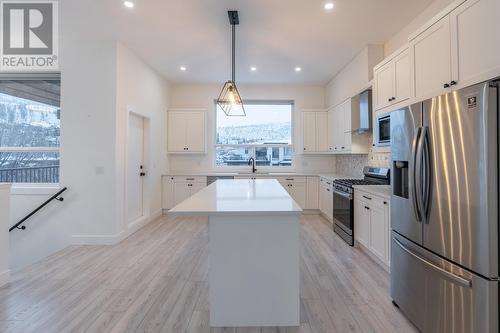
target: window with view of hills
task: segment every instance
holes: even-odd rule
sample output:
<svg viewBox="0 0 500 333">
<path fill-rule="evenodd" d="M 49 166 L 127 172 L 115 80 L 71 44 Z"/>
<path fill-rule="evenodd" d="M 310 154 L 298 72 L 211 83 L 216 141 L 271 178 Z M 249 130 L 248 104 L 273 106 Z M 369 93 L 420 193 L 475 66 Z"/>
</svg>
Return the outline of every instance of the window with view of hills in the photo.
<svg viewBox="0 0 500 333">
<path fill-rule="evenodd" d="M 255 158 L 257 167 L 292 167 L 293 154 L 292 143 L 292 116 L 293 102 L 260 103 L 254 102 L 245 104 L 246 116 L 226 116 L 221 109 L 217 107 L 216 124 L 216 145 L 215 149 L 216 167 L 235 167 L 246 166 L 250 158 Z"/>
<path fill-rule="evenodd" d="M 60 113 L 60 79 L 56 77 L 50 77 L 26 79 L 24 76 L 22 80 L 10 79 L 0 79 L 0 183 L 59 183 Z"/>
</svg>

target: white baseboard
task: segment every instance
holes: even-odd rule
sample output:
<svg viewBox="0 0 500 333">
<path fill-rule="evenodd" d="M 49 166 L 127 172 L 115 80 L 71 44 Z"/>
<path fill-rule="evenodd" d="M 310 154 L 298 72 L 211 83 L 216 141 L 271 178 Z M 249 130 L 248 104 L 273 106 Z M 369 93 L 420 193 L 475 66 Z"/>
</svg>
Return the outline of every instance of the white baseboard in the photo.
<svg viewBox="0 0 500 333">
<path fill-rule="evenodd" d="M 162 210 L 160 209 L 149 216 L 142 217 L 132 222 L 127 224 L 127 228 L 119 233 L 112 235 L 72 235 L 72 244 L 77 245 L 114 245 L 120 242 L 140 229 L 149 223 L 159 218 L 162 214 Z"/>
<path fill-rule="evenodd" d="M 0 273 L 0 287 L 1 287 L 7 284 L 10 280 L 10 270 L 6 270 L 6 271 Z"/>
</svg>

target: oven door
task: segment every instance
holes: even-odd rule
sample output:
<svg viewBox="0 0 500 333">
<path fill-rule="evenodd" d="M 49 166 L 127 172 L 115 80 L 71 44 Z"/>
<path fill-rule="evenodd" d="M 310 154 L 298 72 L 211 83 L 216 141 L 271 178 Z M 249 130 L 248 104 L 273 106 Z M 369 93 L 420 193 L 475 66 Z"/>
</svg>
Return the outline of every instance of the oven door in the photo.
<svg viewBox="0 0 500 333">
<path fill-rule="evenodd" d="M 375 129 L 376 146 L 386 146 L 390 145 L 390 115 L 384 115 L 386 116 L 382 116 L 377 119 L 377 123 Z"/>
<path fill-rule="evenodd" d="M 333 222 L 347 234 L 352 237 L 353 235 L 353 221 L 354 223 L 353 214 L 354 209 L 352 195 L 347 193 L 340 192 L 332 188 L 333 202 L 333 216 L 334 220 Z"/>
</svg>

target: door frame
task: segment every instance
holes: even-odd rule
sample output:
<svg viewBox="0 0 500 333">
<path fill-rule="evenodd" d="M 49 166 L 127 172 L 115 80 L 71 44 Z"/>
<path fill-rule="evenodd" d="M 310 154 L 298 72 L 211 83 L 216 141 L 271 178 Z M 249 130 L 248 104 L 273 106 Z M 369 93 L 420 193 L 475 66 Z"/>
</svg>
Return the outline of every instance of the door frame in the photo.
<svg viewBox="0 0 500 333">
<path fill-rule="evenodd" d="M 131 106 L 127 105 L 126 109 L 125 134 L 124 163 L 124 171 L 123 178 L 124 182 L 123 211 L 123 217 L 125 229 L 127 229 L 139 227 L 148 220 L 151 214 L 149 195 L 150 197 L 151 187 L 149 180 L 148 182 L 149 176 L 148 168 L 151 164 L 151 130 L 150 117 L 138 112 Z M 130 144 L 130 119 L 132 115 L 143 119 L 143 164 L 145 168 L 146 175 L 143 179 L 142 202 L 142 215 L 133 221 L 128 221 L 128 192 L 127 173 L 129 169 L 128 161 Z"/>
</svg>

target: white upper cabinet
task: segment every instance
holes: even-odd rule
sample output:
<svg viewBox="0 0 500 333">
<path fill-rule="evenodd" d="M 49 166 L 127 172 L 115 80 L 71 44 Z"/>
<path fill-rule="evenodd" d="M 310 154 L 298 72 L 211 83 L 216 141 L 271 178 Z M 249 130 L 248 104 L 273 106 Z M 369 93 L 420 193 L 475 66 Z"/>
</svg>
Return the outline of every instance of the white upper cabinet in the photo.
<svg viewBox="0 0 500 333">
<path fill-rule="evenodd" d="M 457 89 L 487 80 L 496 77 L 500 75 L 500 29 L 499 25 L 500 17 L 500 1 L 496 0 L 469 0 L 454 10 L 450 15 L 452 57 L 451 57 L 453 77 L 452 78 L 455 83 Z"/>
<path fill-rule="evenodd" d="M 169 111 L 168 116 L 167 145 L 169 153 L 206 153 L 206 113 L 203 111 Z"/>
<path fill-rule="evenodd" d="M 411 96 L 411 87 L 410 64 L 408 49 L 406 48 L 403 50 L 397 51 L 381 64 L 375 67 L 374 72 L 374 81 L 373 94 L 375 109 L 376 110 L 382 109 L 393 104 L 401 102 L 410 98 Z"/>
<path fill-rule="evenodd" d="M 446 16 L 435 23 L 423 32 L 410 41 L 410 57 L 412 60 L 414 79 L 412 83 L 414 84 L 414 94 L 417 99 L 424 99 L 436 96 L 450 91 L 450 82 L 452 81 L 451 66 L 451 47 L 450 24 L 449 16 Z"/>
<path fill-rule="evenodd" d="M 326 111 L 302 111 L 303 131 L 303 153 L 323 153 L 328 152 L 328 115 Z"/>
<path fill-rule="evenodd" d="M 324 152 L 328 151 L 328 113 L 326 112 L 316 112 L 316 150 L 320 152 Z"/>
<path fill-rule="evenodd" d="M 374 96 L 373 94 L 376 109 L 380 109 L 385 107 L 391 104 L 394 93 L 394 63 L 390 61 L 380 67 L 376 68 L 374 72 Z"/>
<path fill-rule="evenodd" d="M 398 103 L 408 99 L 412 97 L 411 90 L 410 60 L 409 54 L 407 49 L 395 57 L 393 61 L 394 69 L 394 86 L 393 103 Z"/>
</svg>

